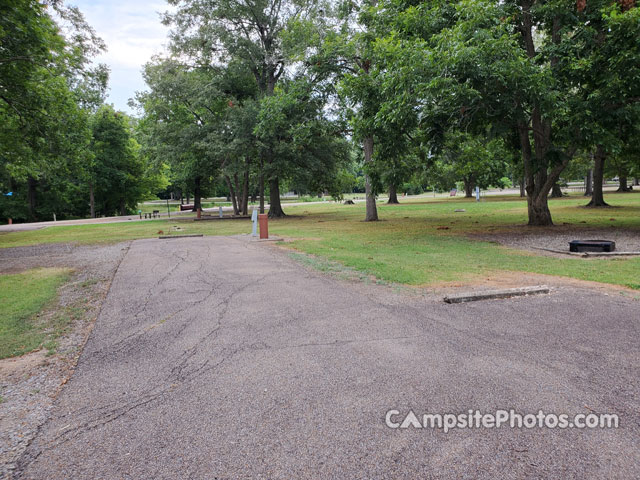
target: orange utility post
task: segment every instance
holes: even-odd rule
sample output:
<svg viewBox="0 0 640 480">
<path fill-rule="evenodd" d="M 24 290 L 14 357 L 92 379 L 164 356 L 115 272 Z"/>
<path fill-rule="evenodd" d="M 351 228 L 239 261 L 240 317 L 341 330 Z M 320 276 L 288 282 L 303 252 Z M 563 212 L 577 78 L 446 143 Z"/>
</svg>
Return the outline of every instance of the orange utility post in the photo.
<svg viewBox="0 0 640 480">
<path fill-rule="evenodd" d="M 8 224 L 11 225 L 12 225 L 12 218 L 9 218 L 8 220 Z"/>
<path fill-rule="evenodd" d="M 201 208 L 198 208 L 197 211 L 197 219 L 201 219 L 201 215 L 202 211 Z"/>
<path fill-rule="evenodd" d="M 268 239 L 268 214 L 259 214 L 258 216 L 258 220 L 260 231 L 260 239 Z"/>
</svg>

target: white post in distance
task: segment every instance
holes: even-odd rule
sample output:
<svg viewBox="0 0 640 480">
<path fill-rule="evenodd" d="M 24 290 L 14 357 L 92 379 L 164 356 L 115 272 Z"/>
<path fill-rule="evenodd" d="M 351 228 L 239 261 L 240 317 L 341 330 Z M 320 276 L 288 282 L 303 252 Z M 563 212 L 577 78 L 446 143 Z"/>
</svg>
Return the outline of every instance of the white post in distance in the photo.
<svg viewBox="0 0 640 480">
<path fill-rule="evenodd" d="M 253 237 L 257 237 L 257 233 L 258 215 L 258 210 L 254 208 L 252 211 L 252 218 L 251 216 L 252 224 L 252 235 Z"/>
</svg>

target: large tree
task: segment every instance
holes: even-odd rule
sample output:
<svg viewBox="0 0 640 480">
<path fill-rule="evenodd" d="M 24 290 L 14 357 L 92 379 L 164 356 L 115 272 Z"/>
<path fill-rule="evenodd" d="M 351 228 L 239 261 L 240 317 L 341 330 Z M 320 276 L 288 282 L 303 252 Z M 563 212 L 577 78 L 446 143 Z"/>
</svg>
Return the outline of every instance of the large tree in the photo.
<svg viewBox="0 0 640 480">
<path fill-rule="evenodd" d="M 121 112 L 117 112 L 110 106 L 102 106 L 91 119 L 91 149 L 94 155 L 91 175 L 94 188 L 96 211 L 108 216 L 117 213 L 124 215 L 130 211 L 134 211 L 138 203 L 148 192 L 143 161 L 139 153 L 139 146 L 133 137 L 133 128 L 127 116 Z"/>
<path fill-rule="evenodd" d="M 467 0 L 456 3 L 422 2 L 418 7 L 409 2 L 387 2 L 380 9 L 379 16 L 391 33 L 378 44 L 389 60 L 384 89 L 389 112 L 410 105 L 415 113 L 417 124 L 432 148 L 437 148 L 443 137 L 442 133 L 452 127 L 476 130 L 484 124 L 506 133 L 517 129 L 526 186 L 530 225 L 551 225 L 552 221 L 547 198 L 549 192 L 578 150 L 594 143 L 596 139 L 610 138 L 614 110 L 602 108 L 602 91 L 614 98 L 612 87 L 622 89 L 612 106 L 632 104 L 637 88 L 637 43 L 639 23 L 634 8 L 622 13 L 616 4 L 594 3 L 585 10 L 568 1 L 515 0 L 497 3 L 480 0 Z M 591 46 L 590 17 L 584 13 L 590 8 L 609 26 L 602 31 L 604 41 L 610 48 Z M 603 64 L 594 69 L 595 62 L 576 53 L 587 53 L 594 48 L 607 54 L 607 60 L 616 74 L 606 84 L 609 71 Z M 597 84 L 579 72 L 584 68 L 597 76 Z M 604 90 L 597 85 L 607 84 Z"/>
<path fill-rule="evenodd" d="M 234 60 L 243 62 L 252 73 L 261 96 L 269 96 L 273 94 L 276 84 L 284 76 L 287 60 L 282 50 L 282 34 L 288 22 L 307 11 L 312 5 L 311 1 L 268 0 L 168 0 L 169 4 L 176 7 L 175 12 L 165 15 L 165 22 L 173 27 L 171 36 L 173 52 L 197 65 L 210 66 L 223 64 Z M 280 200 L 280 189 L 279 178 L 272 174 L 268 178 L 270 197 L 269 217 L 280 217 L 284 216 Z M 260 164 L 269 167 L 268 172 L 276 172 L 278 168 L 270 168 L 279 160 L 264 149 Z"/>
<path fill-rule="evenodd" d="M 21 2 L 11 1 L 0 4 L 0 166 L 0 172 L 3 189 L 15 190 L 12 210 L 22 218 L 36 219 L 51 212 L 50 206 L 63 209 L 52 212 L 78 214 L 81 210 L 72 206 L 73 201 L 60 201 L 79 189 L 76 180 L 84 177 L 83 171 L 90 158 L 88 147 L 90 135 L 88 124 L 89 115 L 103 99 L 108 72 L 105 66 L 90 67 L 90 57 L 104 49 L 104 45 L 87 24 L 77 8 L 65 7 L 60 1 L 30 1 Z M 45 191 L 51 192 L 46 204 L 38 203 L 38 196 Z M 16 202 L 25 202 L 26 211 L 16 207 Z"/>
</svg>

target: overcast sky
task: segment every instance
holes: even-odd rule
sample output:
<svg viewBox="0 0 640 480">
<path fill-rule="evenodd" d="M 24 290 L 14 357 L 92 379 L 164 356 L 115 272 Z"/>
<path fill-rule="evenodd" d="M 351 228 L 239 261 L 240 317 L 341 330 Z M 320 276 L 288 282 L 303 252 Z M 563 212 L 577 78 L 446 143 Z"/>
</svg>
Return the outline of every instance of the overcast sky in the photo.
<svg viewBox="0 0 640 480">
<path fill-rule="evenodd" d="M 168 28 L 161 24 L 159 13 L 167 10 L 168 6 L 164 0 L 69 0 L 66 4 L 78 6 L 88 22 L 107 45 L 108 51 L 96 59 L 97 62 L 107 64 L 111 70 L 107 102 L 115 105 L 116 109 L 131 112 L 126 102 L 134 96 L 136 91 L 144 90 L 145 86 L 141 73 L 142 66 L 151 59 L 152 55 L 163 52 L 167 43 Z"/>
</svg>

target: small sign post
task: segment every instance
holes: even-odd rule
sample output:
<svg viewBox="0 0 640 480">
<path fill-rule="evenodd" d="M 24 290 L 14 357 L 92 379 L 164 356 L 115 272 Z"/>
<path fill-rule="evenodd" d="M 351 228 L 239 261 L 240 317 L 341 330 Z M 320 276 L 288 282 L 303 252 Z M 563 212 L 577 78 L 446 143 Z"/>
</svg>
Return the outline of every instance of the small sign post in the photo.
<svg viewBox="0 0 640 480">
<path fill-rule="evenodd" d="M 255 237 L 257 236 L 258 213 L 258 210 L 254 208 L 252 211 L 252 218 L 251 216 L 252 224 L 252 236 Z"/>
<path fill-rule="evenodd" d="M 479 202 L 480 200 L 480 190 L 479 186 L 476 186 L 475 189 L 476 197 L 476 201 Z"/>
<path fill-rule="evenodd" d="M 223 218 L 223 207 L 221 206 L 219 206 L 219 218 Z"/>
</svg>

